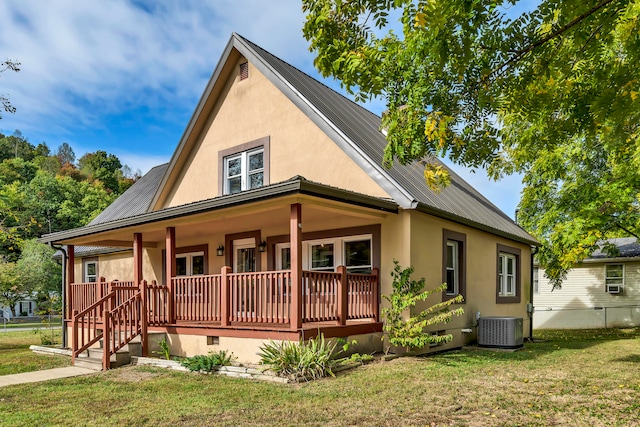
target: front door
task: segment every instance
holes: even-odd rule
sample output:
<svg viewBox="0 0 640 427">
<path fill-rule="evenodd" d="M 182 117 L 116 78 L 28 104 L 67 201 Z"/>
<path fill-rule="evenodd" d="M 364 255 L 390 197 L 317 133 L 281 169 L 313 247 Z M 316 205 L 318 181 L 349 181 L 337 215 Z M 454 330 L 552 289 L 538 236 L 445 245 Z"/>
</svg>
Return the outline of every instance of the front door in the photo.
<svg viewBox="0 0 640 427">
<path fill-rule="evenodd" d="M 233 240 L 234 262 L 233 270 L 237 273 L 252 272 L 256 272 L 256 244 L 254 238 L 250 238 L 246 239 Z"/>
</svg>

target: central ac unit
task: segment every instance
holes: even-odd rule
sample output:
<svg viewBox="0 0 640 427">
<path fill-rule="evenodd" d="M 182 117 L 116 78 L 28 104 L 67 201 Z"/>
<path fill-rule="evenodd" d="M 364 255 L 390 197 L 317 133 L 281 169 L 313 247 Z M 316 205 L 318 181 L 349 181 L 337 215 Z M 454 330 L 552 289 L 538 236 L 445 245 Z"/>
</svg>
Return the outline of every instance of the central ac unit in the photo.
<svg viewBox="0 0 640 427">
<path fill-rule="evenodd" d="M 523 318 L 507 317 L 481 317 L 478 321 L 478 345 L 481 347 L 486 347 L 512 349 L 523 347 Z"/>
</svg>

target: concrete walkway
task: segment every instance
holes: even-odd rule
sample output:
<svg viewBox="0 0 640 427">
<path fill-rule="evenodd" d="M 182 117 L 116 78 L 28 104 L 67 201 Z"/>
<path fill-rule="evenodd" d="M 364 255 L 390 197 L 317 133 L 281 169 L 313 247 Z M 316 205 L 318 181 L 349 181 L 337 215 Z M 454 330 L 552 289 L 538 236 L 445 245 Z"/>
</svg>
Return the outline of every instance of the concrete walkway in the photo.
<svg viewBox="0 0 640 427">
<path fill-rule="evenodd" d="M 71 366 L 71 367 L 56 368 L 47 370 L 35 371 L 31 372 L 0 376 L 0 387 L 18 384 L 40 382 L 49 380 L 65 378 L 98 373 L 99 372 L 91 369 Z"/>
</svg>

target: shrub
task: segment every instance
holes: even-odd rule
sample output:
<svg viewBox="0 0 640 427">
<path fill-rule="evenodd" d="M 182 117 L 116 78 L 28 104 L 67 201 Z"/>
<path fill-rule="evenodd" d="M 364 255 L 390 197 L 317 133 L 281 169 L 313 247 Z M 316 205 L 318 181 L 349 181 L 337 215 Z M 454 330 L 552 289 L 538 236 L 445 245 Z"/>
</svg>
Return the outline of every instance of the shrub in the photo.
<svg viewBox="0 0 640 427">
<path fill-rule="evenodd" d="M 171 360 L 170 352 L 170 348 L 166 338 L 164 338 L 158 343 L 161 349 L 161 351 L 154 351 L 154 353 L 159 355 L 163 357 L 167 360 Z"/>
<path fill-rule="evenodd" d="M 186 358 L 180 361 L 181 365 L 193 372 L 212 372 L 217 370 L 221 366 L 229 366 L 234 358 L 233 354 L 223 350 L 216 352 L 211 352 L 206 355 L 198 355 Z"/>
<path fill-rule="evenodd" d="M 387 334 L 390 343 L 397 346 L 416 348 L 420 348 L 432 343 L 445 343 L 451 341 L 452 335 L 433 335 L 426 330 L 429 326 L 449 322 L 454 315 L 458 316 L 463 314 L 463 308 L 449 309 L 450 304 L 463 302 L 461 294 L 452 299 L 434 304 L 426 309 L 405 319 L 404 313 L 411 310 L 418 302 L 427 300 L 429 296 L 435 293 L 441 293 L 446 287 L 446 283 L 429 290 L 424 290 L 426 279 L 422 278 L 418 281 L 410 279 L 414 269 L 410 267 L 403 269 L 395 259 L 394 261 L 395 267 L 391 274 L 393 278 L 393 291 L 390 296 L 382 295 L 390 303 L 390 307 L 381 310 L 385 321 L 383 329 Z"/>
<path fill-rule="evenodd" d="M 284 376 L 292 375 L 307 378 L 317 379 L 329 375 L 334 376 L 332 369 L 336 362 L 332 357 L 337 343 L 333 342 L 325 341 L 324 336 L 321 334 L 315 338 L 297 343 L 289 341 L 276 342 L 272 341 L 261 346 L 259 354 L 262 364 L 267 365 L 275 372 L 279 375 Z"/>
</svg>

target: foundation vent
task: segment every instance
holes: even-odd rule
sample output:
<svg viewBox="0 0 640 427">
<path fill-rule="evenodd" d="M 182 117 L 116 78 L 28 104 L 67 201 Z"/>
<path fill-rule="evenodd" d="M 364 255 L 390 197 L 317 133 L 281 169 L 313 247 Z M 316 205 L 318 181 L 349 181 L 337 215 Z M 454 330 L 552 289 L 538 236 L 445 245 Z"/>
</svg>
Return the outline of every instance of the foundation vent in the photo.
<svg viewBox="0 0 640 427">
<path fill-rule="evenodd" d="M 523 319 L 512 317 L 481 317 L 478 322 L 478 346 L 483 347 L 501 348 L 510 349 L 519 348 L 523 346 Z"/>
</svg>

